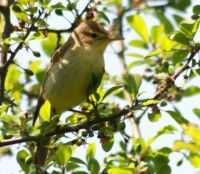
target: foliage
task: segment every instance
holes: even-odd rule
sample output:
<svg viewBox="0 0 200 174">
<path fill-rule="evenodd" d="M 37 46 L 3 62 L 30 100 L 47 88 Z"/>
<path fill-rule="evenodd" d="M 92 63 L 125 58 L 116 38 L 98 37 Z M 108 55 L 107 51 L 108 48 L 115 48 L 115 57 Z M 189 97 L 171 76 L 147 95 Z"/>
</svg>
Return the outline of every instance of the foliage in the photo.
<svg viewBox="0 0 200 174">
<path fill-rule="evenodd" d="M 36 143 L 42 136 L 53 136 L 49 148 L 49 156 L 44 167 L 47 173 L 61 173 L 70 172 L 80 174 L 93 173 L 91 174 L 104 173 L 113 174 L 117 173 L 132 174 L 130 173 L 145 174 L 162 173 L 167 174 L 172 173 L 173 169 L 170 163 L 170 156 L 177 153 L 181 155 L 181 159 L 175 159 L 179 168 L 185 165 L 183 161 L 188 160 L 194 168 L 200 168 L 200 130 L 199 126 L 200 110 L 199 106 L 193 106 L 191 115 L 185 114 L 185 106 L 178 106 L 182 101 L 191 99 L 196 103 L 195 97 L 199 97 L 200 87 L 196 84 L 190 84 L 192 80 L 199 80 L 200 68 L 199 52 L 200 44 L 197 36 L 200 22 L 200 5 L 195 5 L 189 0 L 180 0 L 174 1 L 168 0 L 155 2 L 150 0 L 144 1 L 131 0 L 127 1 L 118 0 L 96 1 L 89 1 L 85 5 L 82 0 L 77 1 L 71 0 L 64 1 L 42 0 L 10 0 L 7 5 L 0 1 L 0 34 L 2 39 L 0 45 L 0 132 L 0 156 L 12 155 L 12 144 L 20 144 L 16 157 L 16 161 L 24 173 L 34 173 L 35 168 L 33 161 Z M 75 28 L 82 18 L 90 19 L 94 17 L 99 22 L 104 23 L 105 26 L 112 25 L 112 29 L 125 38 L 116 49 L 115 55 L 121 64 L 122 71 L 117 75 L 111 76 L 108 72 L 104 77 L 103 81 L 97 92 L 90 96 L 87 102 L 83 103 L 79 111 L 73 110 L 60 117 L 56 115 L 49 119 L 50 105 L 47 101 L 40 111 L 41 122 L 32 127 L 31 122 L 39 89 L 43 81 L 45 74 L 44 64 L 57 48 L 66 40 L 65 35 L 70 33 Z M 142 130 L 141 126 L 148 117 L 148 124 L 158 124 L 163 117 L 167 117 L 169 123 L 163 124 L 156 134 L 151 135 L 147 138 L 143 136 L 143 131 L 150 130 Z M 176 138 L 171 140 L 172 146 L 164 145 L 160 139 L 170 135 Z M 102 151 L 106 152 L 103 163 L 99 158 L 97 151 L 100 144 Z M 191 17 L 186 13 L 188 9 L 193 9 Z M 75 155 L 85 146 L 85 152 Z M 154 143 L 161 143 L 161 147 L 155 148 Z M 148 90 L 145 86 L 151 86 L 155 90 Z M 131 128 L 134 134 L 129 133 Z M 113 148 L 118 144 L 119 148 Z M 65 25 L 56 22 L 60 21 Z"/>
</svg>

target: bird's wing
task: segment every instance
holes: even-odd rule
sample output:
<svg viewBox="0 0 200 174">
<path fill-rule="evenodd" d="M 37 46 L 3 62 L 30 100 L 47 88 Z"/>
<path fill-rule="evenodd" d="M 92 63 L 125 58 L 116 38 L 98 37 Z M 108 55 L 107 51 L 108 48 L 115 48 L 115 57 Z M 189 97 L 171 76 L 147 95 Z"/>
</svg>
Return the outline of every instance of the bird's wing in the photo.
<svg viewBox="0 0 200 174">
<path fill-rule="evenodd" d="M 91 79 L 90 83 L 88 87 L 88 93 L 87 91 L 88 95 L 87 93 L 88 96 L 93 93 L 96 92 L 96 91 L 100 84 L 101 83 L 104 72 L 105 72 L 104 67 L 102 67 L 102 72 L 98 74 L 92 73 Z"/>
<path fill-rule="evenodd" d="M 66 53 L 70 46 L 73 45 L 73 39 L 71 37 L 58 49 L 57 49 L 53 55 L 47 70 L 47 72 L 45 76 L 45 78 L 40 90 L 40 96 L 39 94 L 37 105 L 35 111 L 33 115 L 33 121 L 32 125 L 34 126 L 35 123 L 38 117 L 41 106 L 44 104 L 45 100 L 43 97 L 43 95 L 44 85 L 48 76 L 48 74 L 51 70 L 52 68 L 55 64 L 55 63 L 60 61 Z"/>
</svg>

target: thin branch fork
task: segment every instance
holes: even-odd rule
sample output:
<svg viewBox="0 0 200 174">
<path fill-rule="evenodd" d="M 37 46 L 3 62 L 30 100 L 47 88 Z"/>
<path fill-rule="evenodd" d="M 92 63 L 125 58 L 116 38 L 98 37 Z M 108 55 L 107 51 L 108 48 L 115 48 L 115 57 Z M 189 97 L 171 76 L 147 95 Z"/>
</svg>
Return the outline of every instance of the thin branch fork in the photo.
<svg viewBox="0 0 200 174">
<path fill-rule="evenodd" d="M 193 59 L 196 54 L 200 51 L 200 46 L 196 46 L 198 47 L 194 46 L 196 47 L 192 48 L 191 53 L 190 51 L 190 55 L 187 59 L 187 60 L 183 66 L 171 76 L 167 77 L 165 83 L 162 88 L 163 89 L 159 90 L 153 98 L 153 99 L 157 99 L 161 97 L 164 93 L 166 91 L 173 86 L 175 81 L 180 75 L 181 74 L 186 70 L 188 69 L 190 63 Z"/>
</svg>

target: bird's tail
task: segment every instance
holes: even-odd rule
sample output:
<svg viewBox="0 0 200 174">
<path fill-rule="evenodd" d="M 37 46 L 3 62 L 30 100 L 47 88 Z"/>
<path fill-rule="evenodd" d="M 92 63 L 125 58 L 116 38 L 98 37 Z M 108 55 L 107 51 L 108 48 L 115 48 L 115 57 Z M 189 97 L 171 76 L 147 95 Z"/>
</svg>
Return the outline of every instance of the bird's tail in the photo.
<svg viewBox="0 0 200 174">
<path fill-rule="evenodd" d="M 44 166 L 47 159 L 49 146 L 51 139 L 51 137 L 43 137 L 45 138 L 41 138 L 41 140 L 37 142 L 37 146 L 34 159 L 35 170 L 36 172 L 34 173 L 38 174 L 42 174 L 46 172 L 45 171 Z"/>
<path fill-rule="evenodd" d="M 34 160 L 35 172 L 37 174 L 41 174 L 45 173 L 45 168 L 44 170 L 45 163 L 47 159 L 49 146 L 50 145 L 51 137 L 41 137 L 36 143 L 36 148 L 34 156 Z M 37 106 L 34 114 L 32 126 L 33 124 L 33 127 L 39 115 L 39 112 L 42 105 L 44 104 L 45 100 L 41 97 L 39 97 Z M 52 112 L 51 110 L 50 117 L 52 116 Z"/>
<path fill-rule="evenodd" d="M 43 97 L 41 95 L 38 99 L 38 102 L 34 113 L 33 118 L 32 126 L 34 126 L 37 119 L 39 115 L 39 112 L 41 107 L 44 103 L 45 101 Z"/>
</svg>

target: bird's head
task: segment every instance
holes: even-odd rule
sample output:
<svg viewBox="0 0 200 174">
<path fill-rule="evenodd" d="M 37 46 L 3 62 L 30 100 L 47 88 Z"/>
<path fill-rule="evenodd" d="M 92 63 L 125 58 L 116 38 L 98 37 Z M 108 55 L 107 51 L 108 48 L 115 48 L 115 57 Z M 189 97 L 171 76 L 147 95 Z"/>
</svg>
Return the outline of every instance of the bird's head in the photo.
<svg viewBox="0 0 200 174">
<path fill-rule="evenodd" d="M 106 30 L 105 30 L 103 26 L 93 21 L 86 21 L 81 23 L 80 24 L 75 30 L 74 29 L 73 35 L 80 44 L 81 45 L 87 47 L 91 48 L 89 49 L 94 49 L 97 51 L 104 51 L 108 44 L 113 41 L 118 40 L 122 40 L 123 38 L 118 36 L 114 36 L 109 32 Z"/>
</svg>

